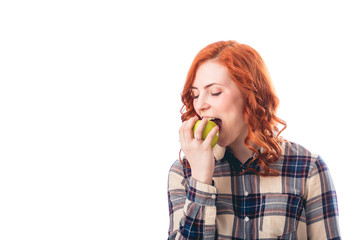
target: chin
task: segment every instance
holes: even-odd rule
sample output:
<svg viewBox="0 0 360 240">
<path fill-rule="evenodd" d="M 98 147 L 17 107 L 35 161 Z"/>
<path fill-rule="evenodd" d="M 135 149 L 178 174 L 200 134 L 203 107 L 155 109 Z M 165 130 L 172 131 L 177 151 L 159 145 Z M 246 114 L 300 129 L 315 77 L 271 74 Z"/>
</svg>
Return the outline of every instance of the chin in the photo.
<svg viewBox="0 0 360 240">
<path fill-rule="evenodd" d="M 220 139 L 219 139 L 217 143 L 220 147 L 226 147 L 230 144 L 226 143 L 226 141 L 224 141 Z"/>
</svg>

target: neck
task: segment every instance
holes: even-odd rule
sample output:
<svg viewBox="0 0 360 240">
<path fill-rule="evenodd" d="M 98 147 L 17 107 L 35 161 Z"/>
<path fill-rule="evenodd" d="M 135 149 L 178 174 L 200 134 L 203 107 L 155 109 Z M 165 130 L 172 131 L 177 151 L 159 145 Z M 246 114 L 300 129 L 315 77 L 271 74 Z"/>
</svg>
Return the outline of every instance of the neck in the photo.
<svg viewBox="0 0 360 240">
<path fill-rule="evenodd" d="M 243 164 L 251 157 L 254 155 L 253 151 L 246 147 L 244 143 L 245 138 L 247 135 L 246 133 L 244 136 L 240 136 L 231 144 L 229 146 L 230 149 L 236 158 Z M 252 145 L 250 146 L 252 146 L 256 148 L 256 146 Z"/>
</svg>

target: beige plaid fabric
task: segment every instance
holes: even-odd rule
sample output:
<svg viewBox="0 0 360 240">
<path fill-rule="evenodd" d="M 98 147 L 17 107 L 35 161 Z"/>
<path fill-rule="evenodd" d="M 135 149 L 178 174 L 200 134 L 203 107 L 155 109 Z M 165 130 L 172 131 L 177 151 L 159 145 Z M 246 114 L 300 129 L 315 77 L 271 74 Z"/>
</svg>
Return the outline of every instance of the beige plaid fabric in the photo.
<svg viewBox="0 0 360 240">
<path fill-rule="evenodd" d="M 184 168 L 179 161 L 175 162 L 169 171 L 168 188 L 170 222 L 169 233 L 169 239 L 314 239 L 318 240 L 325 239 L 340 239 L 338 223 L 338 212 L 336 194 L 329 172 L 323 160 L 317 155 L 310 152 L 301 146 L 291 142 L 282 142 L 283 156 L 269 167 L 279 172 L 281 176 L 273 177 L 262 177 L 250 172 L 242 173 L 248 167 L 258 167 L 256 161 L 249 165 L 249 161 L 242 165 L 232 154 L 228 149 L 222 159 L 215 161 L 215 169 L 212 186 L 197 181 L 191 177 L 191 169 Z"/>
</svg>

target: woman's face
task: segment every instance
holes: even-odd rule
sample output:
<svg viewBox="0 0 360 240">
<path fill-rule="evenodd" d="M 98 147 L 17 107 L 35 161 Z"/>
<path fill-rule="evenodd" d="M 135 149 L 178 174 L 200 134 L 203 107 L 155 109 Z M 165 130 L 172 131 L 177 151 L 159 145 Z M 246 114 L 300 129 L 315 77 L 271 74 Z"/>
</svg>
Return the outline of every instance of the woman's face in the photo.
<svg viewBox="0 0 360 240">
<path fill-rule="evenodd" d="M 243 96 L 238 87 L 231 78 L 227 68 L 219 64 L 214 60 L 209 60 L 201 64 L 196 73 L 196 76 L 192 87 L 192 91 L 194 98 L 193 104 L 196 112 L 200 117 L 215 118 L 220 119 L 222 123 L 221 125 L 218 144 L 223 147 L 229 146 L 233 144 L 243 142 L 247 134 L 247 123 L 245 123 L 243 116 Z"/>
</svg>

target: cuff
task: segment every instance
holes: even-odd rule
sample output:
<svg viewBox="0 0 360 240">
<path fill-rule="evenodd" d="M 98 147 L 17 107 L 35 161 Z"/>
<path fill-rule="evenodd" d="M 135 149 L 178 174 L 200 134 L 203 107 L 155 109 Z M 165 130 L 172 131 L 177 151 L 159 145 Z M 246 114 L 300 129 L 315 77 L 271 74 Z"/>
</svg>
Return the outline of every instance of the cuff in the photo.
<svg viewBox="0 0 360 240">
<path fill-rule="evenodd" d="M 215 206 L 217 195 L 217 190 L 215 186 L 199 182 L 192 178 L 190 178 L 189 185 L 187 191 L 187 196 L 188 200 L 189 200 L 196 203 L 196 204 L 210 206 Z"/>
</svg>

